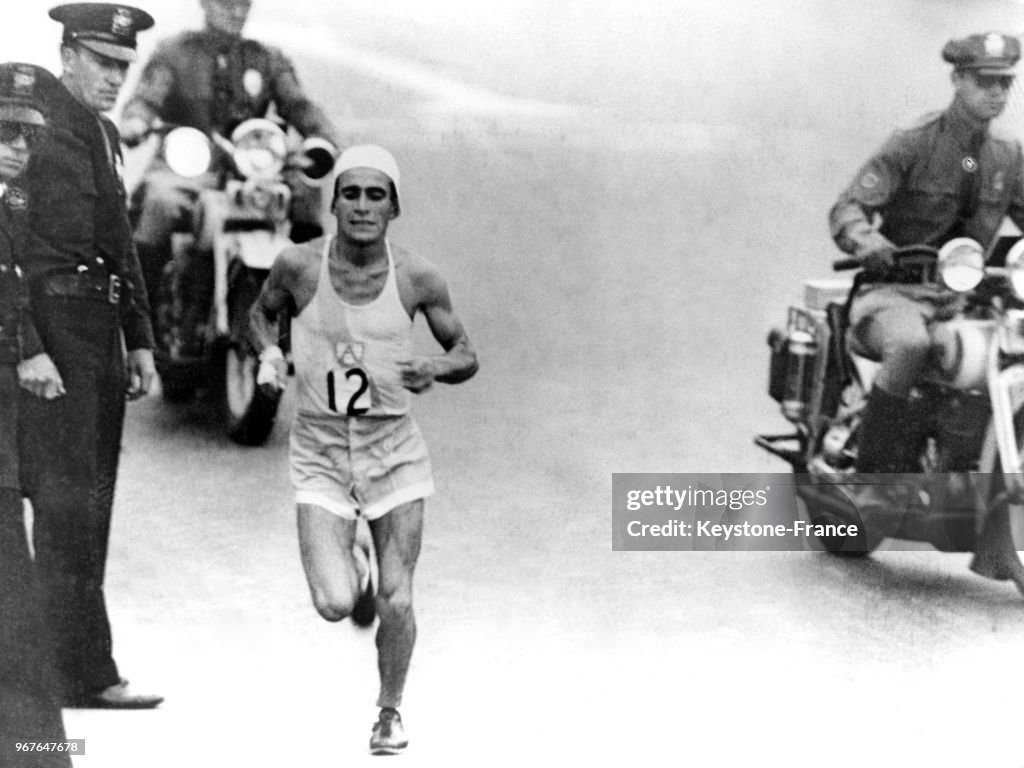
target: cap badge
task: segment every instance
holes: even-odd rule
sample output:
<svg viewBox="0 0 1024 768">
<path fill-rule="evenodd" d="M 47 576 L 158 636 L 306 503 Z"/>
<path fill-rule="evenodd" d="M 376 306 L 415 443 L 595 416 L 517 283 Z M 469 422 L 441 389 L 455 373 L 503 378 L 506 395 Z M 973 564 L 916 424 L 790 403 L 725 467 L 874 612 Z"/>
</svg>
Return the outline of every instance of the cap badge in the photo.
<svg viewBox="0 0 1024 768">
<path fill-rule="evenodd" d="M 263 91 L 263 79 L 261 74 L 258 70 L 252 69 L 247 69 L 243 76 L 243 86 L 247 94 L 252 98 L 256 98 Z"/>
<path fill-rule="evenodd" d="M 1006 42 L 1002 34 L 994 33 L 989 33 L 984 40 L 984 47 L 986 55 L 991 58 L 1003 58 L 1006 54 Z"/>
<path fill-rule="evenodd" d="M 115 34 L 127 37 L 131 35 L 133 23 L 133 19 L 130 11 L 125 8 L 117 8 L 113 16 L 111 31 Z"/>
<path fill-rule="evenodd" d="M 12 79 L 14 92 L 18 95 L 25 96 L 31 96 L 35 85 L 36 77 L 35 72 L 28 68 L 19 67 L 14 70 Z"/>
<path fill-rule="evenodd" d="M 866 189 L 872 189 L 878 186 L 880 180 L 877 174 L 869 171 L 863 175 L 860 181 L 861 186 Z"/>
<path fill-rule="evenodd" d="M 962 160 L 961 165 L 964 171 L 968 173 L 974 173 L 978 167 L 978 162 L 973 156 L 965 156 Z"/>
</svg>

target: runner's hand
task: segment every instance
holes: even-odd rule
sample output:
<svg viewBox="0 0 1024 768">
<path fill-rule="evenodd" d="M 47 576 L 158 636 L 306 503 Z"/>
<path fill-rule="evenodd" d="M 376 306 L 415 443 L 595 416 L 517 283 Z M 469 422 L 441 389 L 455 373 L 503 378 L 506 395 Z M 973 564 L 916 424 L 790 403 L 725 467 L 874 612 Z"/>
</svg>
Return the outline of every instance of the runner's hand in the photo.
<svg viewBox="0 0 1024 768">
<path fill-rule="evenodd" d="M 287 379 L 287 364 L 280 348 L 275 345 L 266 348 L 260 355 L 260 363 L 257 373 L 256 382 L 259 387 L 269 387 L 276 391 L 283 390 Z"/>
<path fill-rule="evenodd" d="M 432 385 L 437 373 L 436 369 L 432 360 L 426 357 L 419 357 L 409 360 L 403 360 L 398 363 L 403 385 L 407 389 L 417 394 L 427 391 Z"/>
</svg>

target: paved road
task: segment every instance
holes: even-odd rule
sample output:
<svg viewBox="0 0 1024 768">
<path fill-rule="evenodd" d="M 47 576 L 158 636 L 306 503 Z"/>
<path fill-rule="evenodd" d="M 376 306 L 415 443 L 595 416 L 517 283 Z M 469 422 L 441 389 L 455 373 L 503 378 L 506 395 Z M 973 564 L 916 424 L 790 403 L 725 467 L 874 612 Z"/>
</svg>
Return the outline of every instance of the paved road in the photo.
<svg viewBox="0 0 1024 768">
<path fill-rule="evenodd" d="M 392 235 L 440 264 L 481 354 L 481 373 L 461 388 L 439 387 L 416 404 L 439 474 L 416 588 L 420 634 L 404 712 L 414 744 L 406 760 L 419 765 L 535 764 L 627 760 L 659 765 L 1024 765 L 1017 733 L 1024 603 L 1012 589 L 969 575 L 965 556 L 917 552 L 885 553 L 858 563 L 796 553 L 611 553 L 610 473 L 781 471 L 783 466 L 754 451 L 749 436 L 783 424 L 765 393 L 766 329 L 779 321 L 804 276 L 826 276 L 831 252 L 823 218 L 833 196 L 893 123 L 946 103 L 949 85 L 937 52 L 949 35 L 990 28 L 1021 29 L 1019 4 L 912 1 L 742 3 L 726 11 L 712 2 L 576 3 L 509 2 L 484 14 L 475 6 L 384 2 L 375 8 L 262 0 L 251 29 L 295 50 L 303 78 L 360 140 L 371 138 L 394 148 L 404 171 L 404 211 Z M 68 712 L 68 734 L 89 741 L 81 766 L 340 765 L 363 759 L 376 685 L 372 637 L 346 625 L 326 625 L 310 607 L 296 552 L 282 427 L 264 449 L 246 450 L 225 443 L 204 408 L 174 409 L 151 398 L 132 406 L 108 574 L 117 656 L 127 676 L 168 696 L 156 713 Z"/>
</svg>

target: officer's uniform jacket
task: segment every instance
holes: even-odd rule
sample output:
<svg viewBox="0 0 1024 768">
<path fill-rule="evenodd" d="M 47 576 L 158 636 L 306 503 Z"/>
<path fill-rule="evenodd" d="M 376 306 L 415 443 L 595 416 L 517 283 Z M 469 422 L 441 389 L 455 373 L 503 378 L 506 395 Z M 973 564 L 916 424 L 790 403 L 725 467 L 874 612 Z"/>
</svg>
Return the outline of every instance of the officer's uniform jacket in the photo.
<svg viewBox="0 0 1024 768">
<path fill-rule="evenodd" d="M 146 292 L 128 221 L 118 131 L 111 121 L 81 105 L 57 79 L 47 73 L 39 81 L 48 108 L 50 129 L 48 139 L 35 153 L 33 171 L 26 186 L 30 197 L 30 229 L 23 266 L 34 295 L 45 290 L 46 281 L 53 276 L 85 273 L 101 281 L 112 275 L 121 278 L 120 318 L 128 350 L 154 347 Z"/>
<path fill-rule="evenodd" d="M 28 311 L 28 290 L 18 270 L 18 250 L 26 235 L 27 197 L 20 187 L 0 184 L 0 284 L 0 488 L 20 488 L 17 433 L 13 426 L 17 423 L 17 404 L 20 393 L 16 367 L 19 360 L 31 358 L 44 350 Z"/>
<path fill-rule="evenodd" d="M 252 40 L 228 36 L 212 30 L 185 32 L 162 43 L 144 67 L 137 89 L 123 111 L 123 118 L 140 117 L 149 125 L 155 117 L 172 124 L 194 127 L 209 135 L 213 130 L 226 137 L 245 119 L 265 116 L 272 102 L 278 114 L 304 136 L 319 136 L 340 147 L 336 131 L 321 109 L 306 96 L 299 83 L 290 60 L 279 50 Z"/>
<path fill-rule="evenodd" d="M 28 359 L 44 351 L 34 324 L 28 311 L 28 291 L 20 269 L 19 250 L 27 235 L 28 199 L 23 189 L 15 184 L 0 184 L 0 339 L 14 339 L 17 343 L 17 360 Z M 7 364 L 6 353 L 0 353 L 0 363 Z"/>
<path fill-rule="evenodd" d="M 875 214 L 881 214 L 880 233 L 898 246 L 924 244 L 938 247 L 953 236 L 971 237 L 986 247 L 994 240 L 1004 217 L 1008 215 L 1018 226 L 1024 225 L 1024 161 L 1019 141 L 974 128 L 956 101 L 948 110 L 927 115 L 911 127 L 896 131 L 859 172 L 829 213 L 832 236 L 843 251 L 854 252 L 855 244 L 846 235 L 853 229 L 870 225 Z"/>
</svg>

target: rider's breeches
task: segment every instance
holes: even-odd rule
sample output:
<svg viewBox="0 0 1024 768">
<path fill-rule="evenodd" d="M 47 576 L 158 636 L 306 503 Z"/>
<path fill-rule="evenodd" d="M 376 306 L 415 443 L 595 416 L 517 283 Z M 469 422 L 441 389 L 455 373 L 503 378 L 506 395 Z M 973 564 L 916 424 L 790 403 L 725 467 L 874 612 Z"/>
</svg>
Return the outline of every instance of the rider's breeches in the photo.
<svg viewBox="0 0 1024 768">
<path fill-rule="evenodd" d="M 193 221 L 193 213 L 197 207 L 200 193 L 203 189 L 215 187 L 215 179 L 213 173 L 191 178 L 180 177 L 166 168 L 157 166 L 150 170 L 133 204 L 136 208 L 137 221 L 134 236 L 135 243 L 157 249 L 163 253 L 169 254 L 171 233 L 175 232 L 188 231 Z"/>
<path fill-rule="evenodd" d="M 906 398 L 917 377 L 928 362 L 933 342 L 927 325 L 936 312 L 935 304 L 910 298 L 894 290 L 882 288 L 858 297 L 851 308 L 851 326 L 855 350 L 882 363 L 873 384 L 898 397 Z"/>
</svg>

